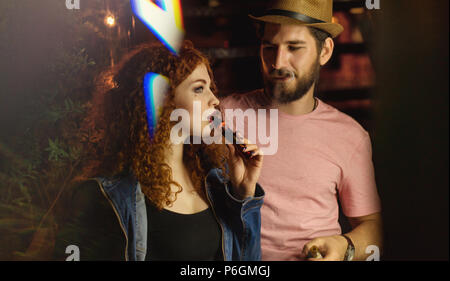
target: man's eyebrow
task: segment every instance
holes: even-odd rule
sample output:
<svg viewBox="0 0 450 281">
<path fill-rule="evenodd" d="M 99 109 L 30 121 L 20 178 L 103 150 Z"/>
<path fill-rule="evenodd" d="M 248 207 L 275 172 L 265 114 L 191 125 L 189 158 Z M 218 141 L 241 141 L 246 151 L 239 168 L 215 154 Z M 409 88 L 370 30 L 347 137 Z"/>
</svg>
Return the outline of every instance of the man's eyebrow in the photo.
<svg viewBox="0 0 450 281">
<path fill-rule="evenodd" d="M 269 45 L 276 45 L 274 44 L 268 40 L 262 40 L 262 44 Z"/>
<path fill-rule="evenodd" d="M 294 40 L 292 41 L 288 41 L 285 43 L 292 45 L 306 44 L 306 41 L 300 40 Z"/>
<path fill-rule="evenodd" d="M 307 42 L 302 40 L 292 40 L 290 41 L 286 41 L 284 44 L 294 45 L 307 44 Z M 262 44 L 269 45 L 277 45 L 267 40 L 264 40 L 263 39 Z"/>
</svg>

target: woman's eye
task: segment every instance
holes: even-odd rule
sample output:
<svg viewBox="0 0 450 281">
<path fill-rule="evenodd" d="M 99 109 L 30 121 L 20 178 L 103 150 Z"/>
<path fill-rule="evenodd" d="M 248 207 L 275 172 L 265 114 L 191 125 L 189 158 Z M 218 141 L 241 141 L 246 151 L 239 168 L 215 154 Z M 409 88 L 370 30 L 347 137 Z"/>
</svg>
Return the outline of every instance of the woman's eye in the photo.
<svg viewBox="0 0 450 281">
<path fill-rule="evenodd" d="M 195 93 L 202 93 L 204 89 L 204 87 L 202 86 L 198 87 L 197 86 L 194 90 Z"/>
</svg>

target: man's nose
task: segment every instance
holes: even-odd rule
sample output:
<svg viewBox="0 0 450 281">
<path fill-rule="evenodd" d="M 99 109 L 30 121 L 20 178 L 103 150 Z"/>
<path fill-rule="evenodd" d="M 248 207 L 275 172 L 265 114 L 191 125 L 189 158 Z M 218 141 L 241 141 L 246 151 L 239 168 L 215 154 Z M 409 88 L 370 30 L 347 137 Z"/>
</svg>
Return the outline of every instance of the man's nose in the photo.
<svg viewBox="0 0 450 281">
<path fill-rule="evenodd" d="M 278 69 L 287 68 L 287 54 L 285 50 L 284 51 L 282 47 L 278 48 L 274 62 L 274 63 L 272 66 L 273 69 Z"/>
</svg>

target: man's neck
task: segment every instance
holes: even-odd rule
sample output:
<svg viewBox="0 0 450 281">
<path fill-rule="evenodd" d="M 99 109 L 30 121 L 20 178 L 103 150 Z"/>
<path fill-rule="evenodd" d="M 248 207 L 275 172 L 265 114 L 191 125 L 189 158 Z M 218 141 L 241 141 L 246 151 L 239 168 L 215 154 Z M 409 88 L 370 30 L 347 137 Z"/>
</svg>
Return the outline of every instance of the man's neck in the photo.
<svg viewBox="0 0 450 281">
<path fill-rule="evenodd" d="M 280 110 L 280 111 L 289 115 L 301 115 L 309 113 L 313 111 L 315 106 L 314 90 L 313 86 L 303 97 L 295 101 L 291 102 L 287 104 L 280 104 L 275 102 L 274 106 Z"/>
</svg>

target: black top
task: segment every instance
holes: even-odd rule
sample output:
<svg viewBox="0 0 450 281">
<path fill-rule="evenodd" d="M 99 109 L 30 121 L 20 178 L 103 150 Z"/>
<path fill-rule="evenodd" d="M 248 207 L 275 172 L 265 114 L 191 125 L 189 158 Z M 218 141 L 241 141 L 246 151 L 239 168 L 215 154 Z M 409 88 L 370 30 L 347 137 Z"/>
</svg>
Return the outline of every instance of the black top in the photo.
<svg viewBox="0 0 450 281">
<path fill-rule="evenodd" d="M 64 214 L 58 217 L 59 228 L 56 234 L 53 260 L 65 260 L 70 254 L 65 252 L 68 245 L 75 245 L 79 247 L 80 261 L 103 260 L 125 260 L 126 239 L 111 205 L 102 193 L 96 181 L 87 181 L 71 187 L 65 192 L 65 196 L 59 200 L 58 205 L 65 210 Z M 146 260 L 184 260 L 188 261 L 201 260 L 223 260 L 222 249 L 222 236 L 220 227 L 211 208 L 195 214 L 189 215 L 175 213 L 165 209 L 160 212 L 146 199 L 148 223 L 148 238 Z"/>
<path fill-rule="evenodd" d="M 211 208 L 205 210 L 194 214 L 181 214 L 164 209 L 160 211 L 146 198 L 146 204 L 148 223 L 148 238 L 146 260 L 161 260 L 202 261 L 223 260 L 222 247 L 222 237 L 220 227 Z"/>
</svg>

